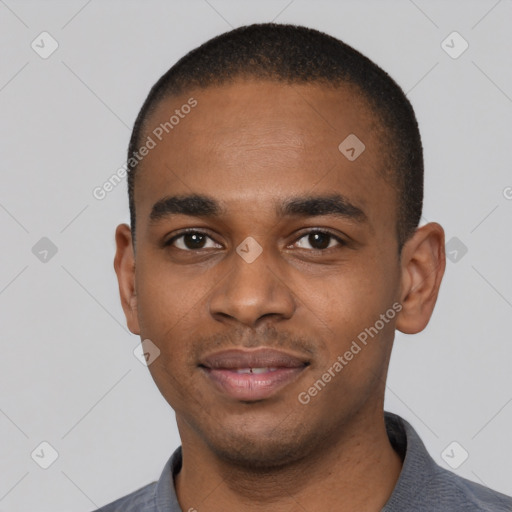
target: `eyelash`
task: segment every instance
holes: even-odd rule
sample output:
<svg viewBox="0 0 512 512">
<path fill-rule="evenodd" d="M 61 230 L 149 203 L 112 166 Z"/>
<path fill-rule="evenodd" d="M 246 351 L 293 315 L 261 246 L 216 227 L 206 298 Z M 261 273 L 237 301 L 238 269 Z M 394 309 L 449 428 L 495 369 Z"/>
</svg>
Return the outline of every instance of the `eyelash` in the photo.
<svg viewBox="0 0 512 512">
<path fill-rule="evenodd" d="M 334 234 L 327 230 L 315 228 L 303 233 L 295 240 L 294 244 L 303 238 L 312 234 L 320 233 L 321 234 L 327 235 L 338 242 L 339 246 L 345 246 L 346 242 L 338 236 Z M 170 247 L 177 240 L 188 234 L 195 234 L 204 235 L 212 240 L 213 239 L 207 232 L 195 229 L 189 229 L 178 233 L 180 234 L 175 235 L 164 243 L 164 247 Z M 324 249 L 305 249 L 311 252 L 324 252 L 331 249 L 333 249 L 336 247 L 328 247 Z M 197 249 L 182 249 L 176 248 L 185 252 L 197 252 L 203 250 L 203 248 Z"/>
</svg>

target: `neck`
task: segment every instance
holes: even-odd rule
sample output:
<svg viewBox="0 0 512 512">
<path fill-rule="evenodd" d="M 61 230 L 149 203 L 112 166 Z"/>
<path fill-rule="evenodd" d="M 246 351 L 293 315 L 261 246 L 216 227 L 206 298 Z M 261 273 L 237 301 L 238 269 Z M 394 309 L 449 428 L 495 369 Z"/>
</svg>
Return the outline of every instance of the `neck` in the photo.
<svg viewBox="0 0 512 512">
<path fill-rule="evenodd" d="M 220 459 L 195 437 L 182 434 L 182 468 L 175 478 L 175 487 L 179 503 L 184 511 L 216 512 L 239 509 L 249 512 L 261 512 L 271 510 L 275 512 L 307 511 L 312 512 L 330 510 L 347 511 L 351 510 L 380 511 L 393 491 L 402 467 L 402 460 L 392 447 L 386 432 L 382 409 L 371 418 L 356 418 L 334 435 L 326 436 L 322 448 L 291 464 L 264 470 L 237 466 Z"/>
</svg>

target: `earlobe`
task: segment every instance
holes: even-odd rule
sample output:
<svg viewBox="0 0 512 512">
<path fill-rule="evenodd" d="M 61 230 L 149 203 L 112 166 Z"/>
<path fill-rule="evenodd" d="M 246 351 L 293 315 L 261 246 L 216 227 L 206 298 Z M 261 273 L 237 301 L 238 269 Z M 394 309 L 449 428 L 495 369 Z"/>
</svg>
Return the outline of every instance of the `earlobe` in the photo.
<svg viewBox="0 0 512 512">
<path fill-rule="evenodd" d="M 436 302 L 446 263 L 444 241 L 444 229 L 437 223 L 429 223 L 417 229 L 413 236 L 406 242 L 402 250 L 402 260 L 401 299 L 402 309 L 397 318 L 396 328 L 406 334 L 414 334 L 422 331 L 427 325 L 430 319 Z"/>
<path fill-rule="evenodd" d="M 132 239 L 130 227 L 126 224 L 120 224 L 116 229 L 115 237 L 116 247 L 116 252 L 114 260 L 114 268 L 117 276 L 121 301 L 129 330 L 135 334 L 140 334 L 138 318 L 137 303 L 137 296 L 135 286 L 135 258 L 133 250 Z"/>
</svg>

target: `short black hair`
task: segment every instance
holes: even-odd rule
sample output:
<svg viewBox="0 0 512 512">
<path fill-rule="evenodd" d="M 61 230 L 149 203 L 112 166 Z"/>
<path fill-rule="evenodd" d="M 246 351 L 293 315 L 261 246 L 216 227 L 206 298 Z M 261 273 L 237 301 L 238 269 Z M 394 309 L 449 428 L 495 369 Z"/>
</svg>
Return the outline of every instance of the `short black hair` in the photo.
<svg viewBox="0 0 512 512">
<path fill-rule="evenodd" d="M 137 161 L 133 158 L 144 134 L 146 122 L 162 100 L 170 96 L 182 94 L 187 90 L 225 84 L 240 78 L 252 78 L 282 82 L 291 84 L 316 83 L 332 86 L 352 85 L 360 92 L 377 118 L 386 134 L 387 160 L 382 174 L 387 176 L 397 191 L 397 223 L 396 228 L 399 251 L 418 226 L 422 214 L 423 194 L 423 150 L 418 125 L 413 108 L 402 89 L 386 72 L 365 56 L 340 40 L 315 29 L 289 24 L 263 23 L 243 26 L 210 39 L 184 56 L 163 75 L 151 89 L 135 121 L 128 149 L 128 190 L 132 238 L 135 249 L 135 219 L 134 187 L 137 170 Z"/>
</svg>

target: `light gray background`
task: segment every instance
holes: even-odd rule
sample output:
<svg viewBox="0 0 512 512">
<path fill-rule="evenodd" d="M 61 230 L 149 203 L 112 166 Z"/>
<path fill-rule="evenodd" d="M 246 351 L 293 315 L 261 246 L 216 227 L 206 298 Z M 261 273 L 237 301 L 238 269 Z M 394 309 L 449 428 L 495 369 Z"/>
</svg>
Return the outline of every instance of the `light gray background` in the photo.
<svg viewBox="0 0 512 512">
<path fill-rule="evenodd" d="M 132 354 L 140 339 L 126 330 L 113 265 L 115 225 L 129 220 L 125 182 L 100 201 L 91 194 L 124 163 L 131 125 L 152 83 L 183 54 L 213 36 L 240 25 L 273 20 L 307 25 L 337 36 L 372 58 L 393 76 L 406 91 L 417 112 L 424 143 L 426 170 L 425 220 L 441 222 L 449 240 L 454 236 L 469 249 L 457 262 L 449 261 L 436 310 L 426 331 L 413 337 L 398 334 L 390 369 L 385 409 L 399 413 L 414 425 L 438 464 L 448 467 L 440 453 L 455 440 L 470 454 L 456 473 L 512 495 L 512 391 L 511 362 L 512 276 L 512 199 L 511 142 L 512 99 L 511 42 L 512 1 L 458 1 L 238 1 L 231 0 L 157 1 L 28 1 L 0 0 L 0 66 L 1 153 L 0 221 L 3 236 L 0 257 L 0 301 L 2 340 L 0 403 L 0 511 L 89 511 L 157 479 L 167 458 L 179 442 L 174 415 L 152 381 L 148 369 Z M 49 32 L 60 46 L 48 59 L 42 59 L 30 46 L 43 30 Z M 468 50 L 455 60 L 444 51 L 440 43 L 455 30 L 470 44 Z M 48 469 L 42 469 L 29 455 L 44 441 L 50 443 L 60 455 Z M 59 250 L 44 264 L 31 251 L 40 238 L 48 237 Z"/>
</svg>

